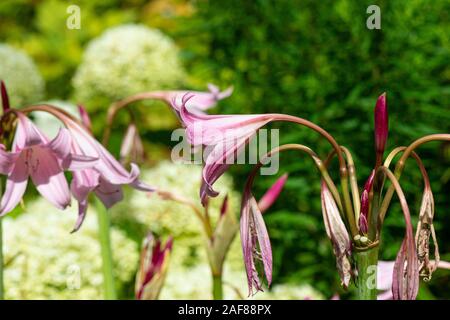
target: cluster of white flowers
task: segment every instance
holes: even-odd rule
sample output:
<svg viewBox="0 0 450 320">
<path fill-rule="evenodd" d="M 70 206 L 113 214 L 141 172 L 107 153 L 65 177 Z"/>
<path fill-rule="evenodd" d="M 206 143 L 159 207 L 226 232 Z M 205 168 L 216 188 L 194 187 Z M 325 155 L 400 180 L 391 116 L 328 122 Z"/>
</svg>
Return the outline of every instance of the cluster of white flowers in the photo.
<svg viewBox="0 0 450 320">
<path fill-rule="evenodd" d="M 103 299 L 101 261 L 96 212 L 90 208 L 82 228 L 74 234 L 70 234 L 77 216 L 77 211 L 75 207 L 62 212 L 55 209 L 46 200 L 40 199 L 28 204 L 25 212 L 16 218 L 5 217 L 3 221 L 6 269 L 5 274 L 6 299 Z M 133 281 L 138 264 L 138 251 L 137 244 L 128 238 L 119 230 L 112 228 L 111 234 L 115 268 L 116 281 L 120 284 L 128 283 Z"/>
<path fill-rule="evenodd" d="M 17 108 L 29 104 L 39 102 L 44 96 L 45 83 L 36 66 L 30 57 L 23 52 L 5 44 L 0 44 L 0 79 L 4 81 L 8 90 L 11 106 Z"/>
<path fill-rule="evenodd" d="M 73 81 L 76 96 L 79 101 L 89 101 L 96 98 L 107 98 L 111 100 L 117 100 L 139 92 L 166 89 L 175 89 L 179 87 L 185 77 L 185 73 L 179 60 L 179 51 L 175 43 L 167 36 L 157 29 L 151 29 L 142 25 L 123 25 L 108 30 L 89 44 L 84 54 L 82 62 L 77 71 Z"/>
<path fill-rule="evenodd" d="M 173 259 L 178 265 L 190 266 L 207 260 L 204 247 L 205 239 L 202 226 L 193 209 L 185 205 L 172 201 L 164 200 L 154 193 L 150 194 L 133 191 L 127 197 L 128 201 L 120 203 L 111 210 L 112 218 L 115 223 L 120 224 L 122 220 L 135 220 L 157 235 L 174 237 Z M 159 190 L 169 191 L 182 196 L 197 204 L 198 208 L 202 210 L 199 198 L 200 183 L 202 171 L 200 166 L 177 164 L 167 161 L 162 161 L 154 168 L 141 172 L 141 179 L 151 185 L 157 186 Z M 221 191 L 219 196 L 210 200 L 209 207 L 209 215 L 213 223 L 218 220 L 224 197 L 228 194 L 229 211 L 237 217 L 240 204 L 239 194 L 233 190 L 233 182 L 230 176 L 226 175 L 215 184 L 215 188 Z M 226 261 L 237 268 L 243 267 L 239 236 L 237 235 Z M 169 277 L 172 272 L 169 269 Z"/>
<path fill-rule="evenodd" d="M 118 223 L 125 218 L 137 220 L 155 233 L 161 235 L 174 235 L 174 243 L 173 250 L 165 284 L 161 292 L 160 299 L 212 299 L 211 277 L 204 246 L 204 238 L 201 224 L 190 207 L 171 201 L 162 200 L 156 194 L 148 195 L 134 191 L 127 197 L 130 202 L 119 204 L 112 212 L 113 220 Z M 157 185 L 159 189 L 172 192 L 183 196 L 198 204 L 200 209 L 199 193 L 201 174 L 201 166 L 176 164 L 164 161 L 154 168 L 142 172 L 141 177 L 147 183 Z M 223 276 L 224 284 L 224 299 L 246 299 L 248 291 L 239 235 L 238 233 L 232 244 L 224 266 Z M 226 194 L 229 196 L 229 211 L 237 216 L 240 205 L 239 193 L 233 190 L 233 182 L 230 176 L 224 175 L 214 186 L 221 194 L 216 198 L 210 199 L 209 214 L 212 221 L 217 221 L 221 205 Z M 308 286 L 297 286 L 283 285 L 274 287 L 273 290 L 255 295 L 252 299 L 303 299 L 307 298 L 318 299 L 322 297 Z"/>
<path fill-rule="evenodd" d="M 302 300 L 306 299 L 317 300 L 325 299 L 322 295 L 309 285 L 296 285 L 286 284 L 274 285 L 271 289 L 260 292 L 252 296 L 248 297 L 248 293 L 247 280 L 244 269 L 234 271 L 229 268 L 225 267 L 223 278 L 223 287 L 224 299 L 231 300 L 238 300 L 242 299 L 249 300 Z M 197 265 L 191 268 L 179 268 L 175 266 L 176 261 L 171 261 L 166 281 L 161 293 L 160 299 L 175 299 L 206 300 L 211 299 L 211 280 L 209 276 L 209 268 L 207 264 Z"/>
</svg>

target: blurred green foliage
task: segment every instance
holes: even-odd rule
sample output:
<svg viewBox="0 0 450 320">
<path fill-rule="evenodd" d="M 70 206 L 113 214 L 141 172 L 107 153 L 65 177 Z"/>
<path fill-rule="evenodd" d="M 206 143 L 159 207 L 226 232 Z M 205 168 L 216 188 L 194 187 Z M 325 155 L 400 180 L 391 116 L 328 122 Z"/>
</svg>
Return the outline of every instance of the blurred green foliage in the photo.
<svg viewBox="0 0 450 320">
<path fill-rule="evenodd" d="M 376 1 L 381 9 L 381 30 L 369 30 L 366 26 L 366 9 L 374 1 L 313 1 L 272 1 L 268 0 L 244 1 L 232 0 L 228 1 L 199 1 L 199 13 L 188 21 L 192 24 L 185 28 L 199 46 L 188 61 L 188 69 L 206 78 L 218 79 L 218 83 L 235 85 L 235 94 L 223 103 L 226 113 L 251 113 L 276 112 L 292 114 L 314 121 L 330 132 L 340 143 L 348 147 L 354 155 L 360 185 L 364 182 L 374 163 L 373 142 L 373 108 L 378 95 L 387 92 L 390 115 L 390 130 L 388 150 L 400 145 L 406 145 L 422 135 L 450 131 L 450 66 L 449 25 L 450 3 L 446 1 Z M 320 211 L 318 174 L 310 160 L 295 152 L 281 156 L 281 170 L 291 172 L 287 186 L 275 209 L 265 216 L 274 245 L 275 281 L 309 281 L 330 296 L 334 292 L 328 287 L 335 277 L 330 246 L 325 240 Z M 443 157 L 443 145 L 438 143 L 422 146 L 418 152 L 429 170 L 436 199 L 437 231 L 443 254 L 450 251 L 450 219 L 447 214 L 449 182 L 442 179 L 450 160 Z M 398 205 L 392 205 L 383 234 L 382 253 L 383 259 L 394 259 L 403 235 L 404 226 Z M 282 143 L 295 142 L 309 145 L 324 157 L 330 149 L 327 142 L 309 129 L 282 125 L 280 133 Z M 401 180 L 413 212 L 418 212 L 422 188 L 420 174 L 412 160 Z M 439 297 L 449 297 L 445 293 L 450 285 L 450 277 L 437 275 L 432 282 L 432 293 Z M 257 186 L 260 192 L 269 186 L 273 179 L 261 177 Z M 234 169 L 243 184 L 248 168 L 239 167 Z"/>
<path fill-rule="evenodd" d="M 450 131 L 450 70 L 449 19 L 450 3 L 445 0 L 349 1 L 279 0 L 229 1 L 143 0 L 71 1 L 81 7 L 82 24 L 80 30 L 68 30 L 65 26 L 67 2 L 54 0 L 36 1 L 14 0 L 0 2 L 0 41 L 23 49 L 34 58 L 46 81 L 47 98 L 69 99 L 72 94 L 71 79 L 80 61 L 85 45 L 109 27 L 127 23 L 141 23 L 161 30 L 173 38 L 181 49 L 181 57 L 188 75 L 188 88 L 203 89 L 208 81 L 222 86 L 235 85 L 234 95 L 223 102 L 213 112 L 240 113 L 281 112 L 300 116 L 315 122 L 327 130 L 353 153 L 360 185 L 364 182 L 373 164 L 373 108 L 378 95 L 387 91 L 390 119 L 389 150 L 399 145 L 406 145 L 422 135 Z M 302 155 L 293 152 L 281 155 L 281 173 L 288 171 L 291 175 L 279 201 L 265 216 L 274 247 L 274 282 L 309 282 L 329 297 L 340 290 L 330 244 L 325 236 L 320 209 L 318 175 L 311 161 Z M 450 240 L 449 191 L 449 146 L 437 143 L 422 146 L 418 152 L 429 171 L 436 202 L 436 228 L 443 258 L 450 259 Z M 382 235 L 382 259 L 394 259 L 404 232 L 404 226 L 399 206 L 393 204 Z M 305 128 L 275 124 L 273 128 L 281 128 L 281 143 L 295 142 L 308 145 L 324 157 L 331 147 L 316 134 Z M 407 166 L 401 181 L 413 212 L 418 212 L 422 188 L 420 173 L 412 161 Z M 421 298 L 449 298 L 450 280 L 449 272 L 438 271 L 429 285 L 421 290 Z M 367 7 L 375 3 L 381 7 L 381 30 L 366 29 Z M 170 145 L 170 132 L 149 130 L 143 136 L 161 145 Z M 242 188 L 249 166 L 233 166 L 238 187 Z M 256 182 L 256 194 L 262 194 L 276 177 L 260 177 Z M 118 137 L 112 136 L 113 148 L 117 149 Z M 332 165 L 333 177 L 337 178 L 336 165 Z"/>
</svg>

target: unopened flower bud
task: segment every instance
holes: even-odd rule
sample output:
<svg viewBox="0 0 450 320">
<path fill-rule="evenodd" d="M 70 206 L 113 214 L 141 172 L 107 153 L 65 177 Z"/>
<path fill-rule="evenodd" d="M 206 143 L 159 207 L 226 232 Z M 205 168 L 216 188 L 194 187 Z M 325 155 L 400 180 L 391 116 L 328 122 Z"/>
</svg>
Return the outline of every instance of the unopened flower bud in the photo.
<svg viewBox="0 0 450 320">
<path fill-rule="evenodd" d="M 262 213 L 263 213 L 275 202 L 282 190 L 287 180 L 288 176 L 289 175 L 285 174 L 279 178 L 267 191 L 258 202 L 258 206 L 261 212 Z"/>
<path fill-rule="evenodd" d="M 157 299 L 164 283 L 173 242 L 172 238 L 169 238 L 164 246 L 159 239 L 155 239 L 151 233 L 150 233 L 144 241 L 141 257 L 140 266 L 136 279 L 136 298 L 140 300 L 153 300 Z"/>
<path fill-rule="evenodd" d="M 0 84 L 1 88 L 1 95 L 3 110 L 3 112 L 5 112 L 10 109 L 9 99 L 5 84 L 3 80 L 2 80 Z"/>
<path fill-rule="evenodd" d="M 377 157 L 382 157 L 385 147 L 388 135 L 388 112 L 386 98 L 386 93 L 383 93 L 378 99 L 375 108 L 374 116 L 375 120 L 375 146 Z"/>
</svg>

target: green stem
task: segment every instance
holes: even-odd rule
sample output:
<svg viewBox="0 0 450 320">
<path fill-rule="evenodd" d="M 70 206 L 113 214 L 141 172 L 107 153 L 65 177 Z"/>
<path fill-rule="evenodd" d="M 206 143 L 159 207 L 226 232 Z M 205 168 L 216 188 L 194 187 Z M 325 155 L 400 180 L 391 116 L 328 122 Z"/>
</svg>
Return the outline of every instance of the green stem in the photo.
<svg viewBox="0 0 450 320">
<path fill-rule="evenodd" d="M 3 276 L 4 268 L 3 247 L 3 233 L 2 222 L 2 218 L 0 218 L 0 300 L 3 300 L 4 298 L 4 278 Z"/>
<path fill-rule="evenodd" d="M 378 252 L 378 246 L 377 246 L 361 252 L 356 252 L 356 261 L 358 273 L 357 284 L 358 291 L 357 292 L 357 298 L 360 300 L 377 300 L 377 274 Z"/>
<path fill-rule="evenodd" d="M 216 300 L 223 300 L 223 294 L 222 279 L 222 275 L 221 273 L 219 274 L 214 274 L 212 275 L 213 287 L 213 299 Z"/>
<path fill-rule="evenodd" d="M 113 300 L 117 299 L 116 294 L 114 280 L 112 252 L 110 238 L 110 218 L 107 210 L 101 202 L 101 201 L 96 198 L 96 207 L 98 216 L 99 232 L 99 239 L 101 248 L 102 264 L 103 279 L 104 293 L 104 298 L 107 300 Z"/>
</svg>

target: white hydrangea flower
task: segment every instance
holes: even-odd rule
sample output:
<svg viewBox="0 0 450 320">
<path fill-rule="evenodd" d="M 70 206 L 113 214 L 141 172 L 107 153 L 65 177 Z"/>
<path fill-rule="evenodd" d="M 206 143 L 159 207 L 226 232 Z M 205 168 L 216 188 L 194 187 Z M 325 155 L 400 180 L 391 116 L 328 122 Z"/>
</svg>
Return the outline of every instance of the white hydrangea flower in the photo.
<svg viewBox="0 0 450 320">
<path fill-rule="evenodd" d="M 0 44 L 0 79 L 5 82 L 9 95 L 11 107 L 18 108 L 30 104 L 38 102 L 42 99 L 44 95 L 45 85 L 44 81 L 32 59 L 27 54 L 8 45 L 4 44 Z"/>
<path fill-rule="evenodd" d="M 136 93 L 146 91 L 178 88 L 185 77 L 185 73 L 179 60 L 179 50 L 173 41 L 159 30 L 149 28 L 143 25 L 134 25 L 130 24 L 111 28 L 90 43 L 85 52 L 81 63 L 73 79 L 73 85 L 75 89 L 75 95 L 79 101 L 90 101 L 97 98 L 106 98 L 110 100 L 117 100 Z"/>
<path fill-rule="evenodd" d="M 244 269 L 240 271 L 235 270 L 225 267 L 223 278 L 223 283 L 224 299 L 229 300 L 306 300 L 304 299 L 318 300 L 325 299 L 322 295 L 309 285 L 297 285 L 285 284 L 275 285 L 269 290 L 265 289 L 265 292 L 259 292 L 251 297 L 246 296 L 248 293 L 247 280 Z M 198 265 L 191 268 L 178 268 L 173 266 L 175 261 L 171 261 L 171 264 L 165 284 L 161 292 L 160 299 L 166 300 L 173 299 L 204 300 L 208 300 L 212 298 L 211 289 L 211 280 L 209 276 L 209 268 L 207 264 Z"/>
<path fill-rule="evenodd" d="M 127 197 L 129 201 L 120 203 L 111 209 L 112 218 L 118 225 L 124 220 L 130 219 L 135 220 L 157 235 L 172 235 L 174 239 L 174 246 L 172 254 L 172 260 L 181 265 L 195 265 L 203 261 L 207 261 L 204 245 L 203 227 L 191 208 L 173 201 L 164 200 L 155 194 L 148 194 L 132 191 Z M 167 161 L 162 161 L 155 168 L 141 171 L 141 180 L 157 187 L 161 190 L 168 191 L 181 195 L 197 203 L 199 208 L 202 208 L 199 198 L 199 194 L 201 174 L 201 167 L 194 165 L 177 164 Z M 214 185 L 221 192 L 218 197 L 210 199 L 209 214 L 213 224 L 218 220 L 222 203 L 226 193 L 229 197 L 229 209 L 238 217 L 240 205 L 239 194 L 233 190 L 233 182 L 230 176 L 225 175 Z M 243 269 L 242 258 L 239 235 L 237 235 L 227 257 L 227 264 L 232 265 L 234 269 Z M 172 272 L 168 270 L 169 277 Z"/>
<path fill-rule="evenodd" d="M 4 243 L 6 267 L 5 276 L 6 299 L 103 299 L 102 286 L 103 279 L 101 269 L 102 265 L 98 234 L 96 213 L 91 206 L 81 229 L 74 234 L 70 234 L 77 216 L 77 209 L 74 207 L 62 212 L 55 209 L 45 199 L 40 199 L 28 204 L 26 212 L 15 218 L 8 216 L 4 218 Z M 113 226 L 111 234 L 115 265 L 116 281 L 121 284 L 132 282 L 134 278 L 138 263 L 138 251 L 137 244 L 128 238 L 120 231 Z"/>
</svg>

